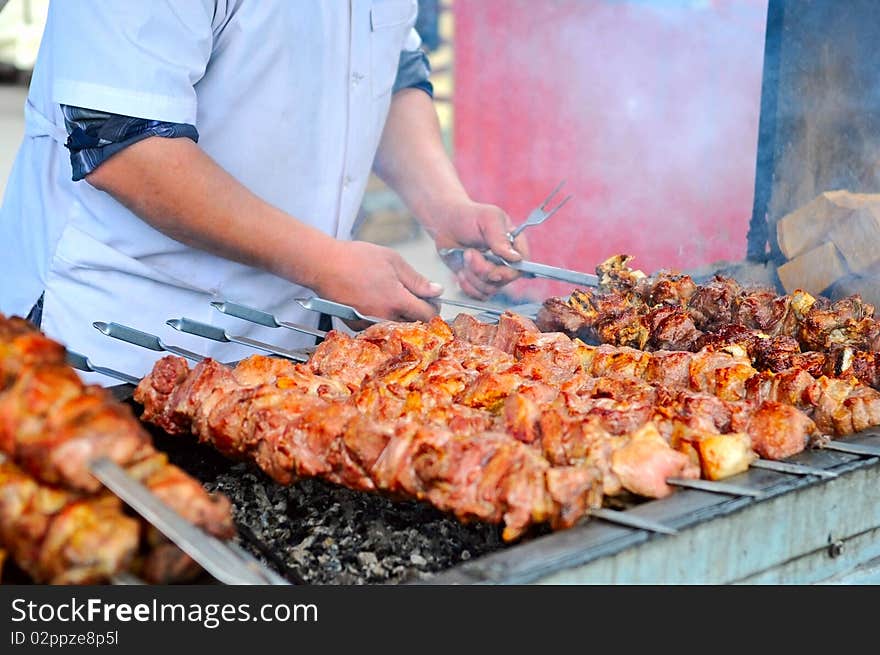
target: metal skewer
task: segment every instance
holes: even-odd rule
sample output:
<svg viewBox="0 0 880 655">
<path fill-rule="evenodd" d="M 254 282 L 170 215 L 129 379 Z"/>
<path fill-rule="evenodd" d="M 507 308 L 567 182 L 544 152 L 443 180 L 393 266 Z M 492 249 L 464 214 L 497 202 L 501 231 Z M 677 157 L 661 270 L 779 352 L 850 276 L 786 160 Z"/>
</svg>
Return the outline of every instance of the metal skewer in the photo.
<svg viewBox="0 0 880 655">
<path fill-rule="evenodd" d="M 441 297 L 436 298 L 430 298 L 424 299 L 430 302 L 436 302 L 447 305 L 460 307 L 493 314 L 500 315 L 504 313 L 507 309 L 474 301 L 464 301 L 456 299 L 452 299 Z"/>
<path fill-rule="evenodd" d="M 678 534 L 678 530 L 664 525 L 660 523 L 629 513 L 605 508 L 595 508 L 590 510 L 589 515 L 596 518 L 625 526 L 657 533 L 670 535 L 674 535 Z"/>
<path fill-rule="evenodd" d="M 333 316 L 346 320 L 357 321 L 365 321 L 373 323 L 383 322 L 385 319 L 362 314 L 358 310 L 351 306 L 317 297 L 307 298 L 296 299 L 296 302 L 305 309 L 312 311 L 324 313 Z"/>
<path fill-rule="evenodd" d="M 166 324 L 179 331 L 226 343 L 236 343 L 284 357 L 296 361 L 304 362 L 308 360 L 309 355 L 308 351 L 301 349 L 294 350 L 280 347 L 240 335 L 230 335 L 221 328 L 183 317 L 178 319 L 169 319 Z"/>
<path fill-rule="evenodd" d="M 880 446 L 840 441 L 829 441 L 818 446 L 823 449 L 858 455 L 880 457 Z"/>
<path fill-rule="evenodd" d="M 290 322 L 278 320 L 273 314 L 247 306 L 228 301 L 212 301 L 211 305 L 222 313 L 267 327 L 274 328 L 282 327 L 322 339 L 328 335 L 325 331 L 311 328 Z"/>
<path fill-rule="evenodd" d="M 140 381 L 140 379 L 130 375 L 105 367 L 93 365 L 86 356 L 68 349 L 66 352 L 66 360 L 72 367 L 82 371 L 98 373 L 136 386 Z"/>
<path fill-rule="evenodd" d="M 241 551 L 237 551 L 188 522 L 159 499 L 141 483 L 133 479 L 112 460 L 102 457 L 91 463 L 90 470 L 101 482 L 188 555 L 217 580 L 229 584 L 287 584 L 280 576 L 271 575 L 252 558 L 248 559 L 241 556 Z"/>
<path fill-rule="evenodd" d="M 318 297 L 304 299 L 297 299 L 296 302 L 306 309 L 326 314 L 347 320 L 360 320 L 375 323 L 384 321 L 386 319 L 364 315 L 352 306 Z M 478 311 L 500 315 L 508 310 L 499 307 L 474 301 L 467 301 L 442 297 L 423 298 L 426 302 L 443 304 L 461 307 Z M 267 323 L 260 323 L 267 326 Z"/>
<path fill-rule="evenodd" d="M 180 347 L 166 344 L 157 336 L 126 326 L 117 323 L 96 321 L 92 325 L 105 335 L 154 351 L 167 352 L 180 356 L 195 362 L 201 362 L 206 357 Z"/>
<path fill-rule="evenodd" d="M 738 485 L 708 480 L 680 478 L 667 478 L 666 483 L 673 486 L 709 492 L 736 496 L 759 497 L 764 495 L 763 491 L 750 488 Z"/>
<path fill-rule="evenodd" d="M 751 463 L 752 467 L 783 473 L 805 476 L 814 476 L 831 479 L 838 477 L 838 474 L 832 471 L 804 465 L 789 462 L 761 459 L 759 459 Z"/>
<path fill-rule="evenodd" d="M 122 571 L 111 576 L 111 582 L 115 585 L 143 585 L 147 584 L 145 581 L 133 574 L 127 571 Z"/>
</svg>

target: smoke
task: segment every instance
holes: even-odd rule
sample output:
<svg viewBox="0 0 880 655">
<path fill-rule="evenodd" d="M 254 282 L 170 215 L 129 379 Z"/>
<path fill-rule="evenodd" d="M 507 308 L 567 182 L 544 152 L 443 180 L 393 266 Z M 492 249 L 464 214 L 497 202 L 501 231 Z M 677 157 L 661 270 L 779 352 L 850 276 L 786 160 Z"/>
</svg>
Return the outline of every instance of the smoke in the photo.
<svg viewBox="0 0 880 655">
<path fill-rule="evenodd" d="M 692 268 L 722 259 L 743 259 L 746 251 L 746 234 L 752 209 L 767 0 L 638 2 L 634 1 L 564 0 L 537 3 L 526 0 L 474 2 L 459 0 L 453 5 L 456 12 L 456 159 L 463 178 L 474 196 L 503 205 L 517 222 L 563 178 L 574 199 L 546 224 L 530 231 L 533 260 L 587 271 L 612 254 L 623 252 L 637 256 L 633 264 L 647 271 L 663 268 Z M 518 283 L 513 292 L 534 298 L 569 290 L 568 285 Z"/>
</svg>

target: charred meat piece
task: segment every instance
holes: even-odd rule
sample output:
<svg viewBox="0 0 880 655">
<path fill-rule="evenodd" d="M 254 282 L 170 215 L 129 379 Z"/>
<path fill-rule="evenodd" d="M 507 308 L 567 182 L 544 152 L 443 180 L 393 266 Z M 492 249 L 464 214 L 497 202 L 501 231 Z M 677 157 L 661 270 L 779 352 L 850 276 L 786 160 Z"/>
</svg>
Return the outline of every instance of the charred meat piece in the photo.
<svg viewBox="0 0 880 655">
<path fill-rule="evenodd" d="M 688 388 L 690 383 L 690 369 L 691 359 L 695 356 L 691 353 L 679 351 L 665 351 L 661 350 L 651 353 L 644 375 L 645 381 L 653 385 L 672 388 Z"/>
<path fill-rule="evenodd" d="M 646 277 L 642 271 L 632 269 L 627 265 L 633 258 L 633 256 L 627 255 L 615 255 L 607 259 L 596 268 L 596 272 L 600 279 L 600 285 L 601 289 L 630 291 L 635 288 L 639 281 Z"/>
<path fill-rule="evenodd" d="M 702 391 L 717 395 L 723 400 L 738 400 L 746 397 L 745 382 L 758 372 L 751 366 L 750 360 L 745 350 L 738 346 L 729 346 L 721 350 L 705 349 L 694 355 L 690 364 L 690 378 L 691 388 L 697 391 Z"/>
<path fill-rule="evenodd" d="M 880 392 L 863 386 L 857 386 L 851 390 L 848 396 L 836 410 L 831 415 L 834 427 L 834 435 L 846 435 L 861 431 L 874 426 L 880 425 Z"/>
<path fill-rule="evenodd" d="M 649 311 L 645 317 L 650 337 L 648 343 L 653 350 L 674 350 L 687 351 L 692 350 L 703 334 L 695 326 L 690 314 L 679 306 L 662 305 Z"/>
<path fill-rule="evenodd" d="M 427 357 L 435 354 L 442 345 L 452 340 L 453 336 L 452 328 L 439 317 L 435 317 L 427 323 L 416 322 L 410 323 L 383 322 L 372 325 L 358 335 L 355 341 L 375 344 L 386 357 L 395 357 L 407 350 L 422 353 Z"/>
<path fill-rule="evenodd" d="M 648 354 L 637 349 L 626 347 L 617 348 L 610 346 L 599 346 L 594 349 L 589 372 L 596 377 L 603 377 L 643 379 L 652 357 Z"/>
<path fill-rule="evenodd" d="M 740 285 L 732 279 L 717 275 L 712 281 L 699 287 L 689 300 L 688 309 L 697 327 L 704 331 L 711 331 L 733 322 L 736 309 L 736 302 L 741 290 Z"/>
<path fill-rule="evenodd" d="M 777 372 L 765 371 L 750 378 L 746 383 L 747 398 L 755 402 L 772 401 L 791 405 L 795 407 L 805 408 L 811 405 L 807 397 L 807 393 L 815 382 L 814 377 L 802 369 L 792 368 Z"/>
<path fill-rule="evenodd" d="M 686 306 L 698 287 L 690 276 L 673 271 L 660 271 L 654 276 L 640 280 L 637 285 L 638 294 L 650 306 L 663 305 Z"/>
<path fill-rule="evenodd" d="M 800 322 L 797 336 L 802 345 L 809 350 L 822 350 L 836 344 L 852 345 L 864 349 L 876 334 L 873 305 L 863 302 L 860 296 L 855 295 L 837 301 L 829 305 L 819 302 L 813 303 Z"/>
<path fill-rule="evenodd" d="M 760 349 L 762 343 L 767 340 L 766 335 L 755 330 L 736 324 L 729 324 L 720 327 L 715 331 L 703 333 L 690 350 L 697 352 L 708 347 L 718 350 L 734 345 L 745 349 L 751 358 L 755 358 Z"/>
<path fill-rule="evenodd" d="M 536 318 L 536 327 L 545 332 L 563 332 L 569 335 L 588 337 L 588 332 L 585 324 L 586 320 L 584 316 L 562 298 L 552 297 L 545 301 L 540 309 Z M 456 328 L 457 318 L 453 325 L 457 337 L 472 340 L 459 334 L 469 334 L 467 328 Z M 481 343 L 492 343 L 490 339 Z"/>
<path fill-rule="evenodd" d="M 824 360 L 824 374 L 835 377 L 854 377 L 861 382 L 876 389 L 880 387 L 880 361 L 877 353 L 873 352 L 853 349 L 847 346 L 832 346 Z"/>
<path fill-rule="evenodd" d="M 758 367 L 772 371 L 780 371 L 790 368 L 793 358 L 801 353 L 800 345 L 794 337 L 783 335 L 759 340 L 756 344 L 754 355 L 755 362 Z"/>
<path fill-rule="evenodd" d="M 600 342 L 620 346 L 625 346 L 644 350 L 650 335 L 650 330 L 645 317 L 641 315 L 638 309 L 630 307 L 618 313 L 605 315 L 596 321 L 595 332 Z"/>
<path fill-rule="evenodd" d="M 743 289 L 736 300 L 735 307 L 731 322 L 750 329 L 758 330 L 770 334 L 789 334 L 785 330 L 788 325 L 786 319 L 789 313 L 790 299 L 786 296 L 778 296 L 774 290 L 761 288 Z"/>
</svg>

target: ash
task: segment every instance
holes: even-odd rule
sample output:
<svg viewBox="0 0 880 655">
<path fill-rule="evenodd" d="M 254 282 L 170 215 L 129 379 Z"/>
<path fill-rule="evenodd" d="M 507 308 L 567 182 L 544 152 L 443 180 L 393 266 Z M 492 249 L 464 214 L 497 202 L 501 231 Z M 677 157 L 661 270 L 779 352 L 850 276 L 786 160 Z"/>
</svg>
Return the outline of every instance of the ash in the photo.
<svg viewBox="0 0 880 655">
<path fill-rule="evenodd" d="M 353 491 L 316 480 L 304 480 L 290 486 L 278 485 L 251 464 L 230 462 L 208 448 L 196 445 L 184 438 L 174 438 L 153 432 L 157 447 L 166 451 L 174 462 L 202 481 L 207 489 L 224 493 L 232 502 L 241 545 L 269 566 L 296 584 L 375 584 L 417 582 L 465 561 L 503 547 L 499 527 L 485 524 L 465 524 L 425 504 L 409 501 L 396 501 L 380 495 Z"/>
</svg>

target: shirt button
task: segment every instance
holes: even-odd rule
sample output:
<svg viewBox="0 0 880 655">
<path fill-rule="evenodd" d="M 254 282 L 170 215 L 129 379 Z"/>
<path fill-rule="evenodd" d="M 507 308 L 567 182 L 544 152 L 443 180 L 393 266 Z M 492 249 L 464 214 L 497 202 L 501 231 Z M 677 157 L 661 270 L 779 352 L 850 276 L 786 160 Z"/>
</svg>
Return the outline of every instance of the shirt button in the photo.
<svg viewBox="0 0 880 655">
<path fill-rule="evenodd" d="M 353 180 L 350 176 L 346 175 L 343 180 L 343 186 L 344 188 L 348 188 L 351 184 Z"/>
<path fill-rule="evenodd" d="M 351 76 L 352 84 L 354 86 L 356 86 L 364 79 L 364 75 L 358 72 L 354 72 Z"/>
</svg>

